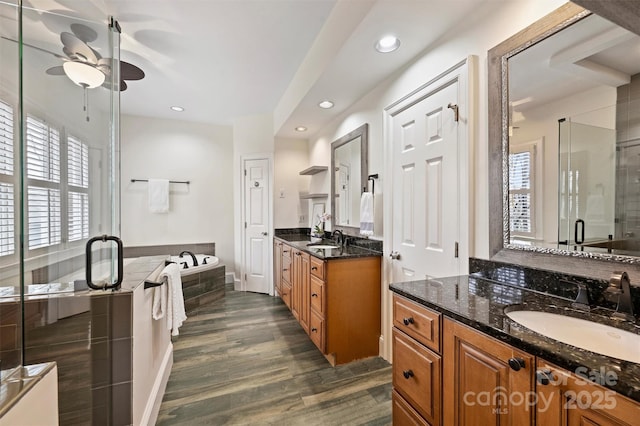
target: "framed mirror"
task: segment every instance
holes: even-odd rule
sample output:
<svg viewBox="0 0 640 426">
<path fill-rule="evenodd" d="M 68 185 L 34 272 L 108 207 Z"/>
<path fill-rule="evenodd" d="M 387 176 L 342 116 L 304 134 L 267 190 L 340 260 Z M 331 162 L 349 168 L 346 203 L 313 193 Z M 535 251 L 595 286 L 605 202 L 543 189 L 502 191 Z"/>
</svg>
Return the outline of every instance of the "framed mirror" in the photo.
<svg viewBox="0 0 640 426">
<path fill-rule="evenodd" d="M 331 144 L 331 198 L 332 230 L 337 229 L 350 234 L 358 234 L 360 229 L 360 205 L 361 195 L 367 184 L 368 166 L 368 124 L 365 124 L 338 139 Z"/>
<path fill-rule="evenodd" d="M 494 256 L 507 250 L 511 260 L 536 253 L 640 264 L 640 211 L 631 206 L 640 204 L 640 66 L 640 59 L 629 52 L 640 52 L 640 6 L 614 0 L 575 0 L 592 11 L 570 2 L 489 51 L 489 156 L 490 254 Z"/>
</svg>

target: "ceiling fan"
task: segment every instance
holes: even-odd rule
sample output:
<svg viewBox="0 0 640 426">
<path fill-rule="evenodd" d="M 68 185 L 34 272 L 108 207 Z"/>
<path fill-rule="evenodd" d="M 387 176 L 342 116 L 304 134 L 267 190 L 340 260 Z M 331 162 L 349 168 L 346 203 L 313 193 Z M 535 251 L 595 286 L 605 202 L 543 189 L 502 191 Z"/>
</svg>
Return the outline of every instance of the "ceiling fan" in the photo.
<svg viewBox="0 0 640 426">
<path fill-rule="evenodd" d="M 113 58 L 104 58 L 94 49 L 88 43 L 95 41 L 99 35 L 94 30 L 83 24 L 75 23 L 70 25 L 71 32 L 62 32 L 59 37 L 63 45 L 63 55 L 54 55 L 64 61 L 62 65 L 49 68 L 45 72 L 50 75 L 65 75 L 78 85 L 86 89 L 102 86 L 110 89 L 112 88 L 111 75 Z M 120 81 L 114 89 L 122 91 L 128 89 L 125 80 L 139 80 L 145 77 L 145 73 L 140 68 L 125 61 L 119 61 L 120 71 Z"/>
</svg>

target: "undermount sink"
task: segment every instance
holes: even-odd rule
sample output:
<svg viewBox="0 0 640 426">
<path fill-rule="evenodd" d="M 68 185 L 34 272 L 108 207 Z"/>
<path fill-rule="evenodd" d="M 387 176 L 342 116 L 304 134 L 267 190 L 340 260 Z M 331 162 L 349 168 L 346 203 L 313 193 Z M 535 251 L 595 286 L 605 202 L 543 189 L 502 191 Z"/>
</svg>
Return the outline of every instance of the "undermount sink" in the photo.
<svg viewBox="0 0 640 426">
<path fill-rule="evenodd" d="M 516 322 L 533 331 L 558 341 L 599 354 L 640 364 L 640 335 L 613 327 L 586 320 L 547 312 L 520 310 L 505 312 L 509 318 Z"/>
<path fill-rule="evenodd" d="M 340 247 L 336 245 L 326 244 L 309 244 L 308 247 L 314 249 L 335 249 Z"/>
</svg>

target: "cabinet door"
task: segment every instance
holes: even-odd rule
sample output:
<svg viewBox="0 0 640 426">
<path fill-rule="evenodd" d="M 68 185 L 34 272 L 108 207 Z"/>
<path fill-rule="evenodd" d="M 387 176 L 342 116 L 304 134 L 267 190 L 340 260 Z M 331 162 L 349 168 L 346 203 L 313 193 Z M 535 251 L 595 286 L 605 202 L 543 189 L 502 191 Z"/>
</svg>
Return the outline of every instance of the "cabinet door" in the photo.
<svg viewBox="0 0 640 426">
<path fill-rule="evenodd" d="M 300 302 L 298 311 L 299 315 L 299 321 L 304 330 L 309 333 L 310 298 L 310 255 L 301 251 L 298 257 L 300 258 L 298 279 L 300 280 L 299 288 L 300 288 Z"/>
<path fill-rule="evenodd" d="M 274 248 L 273 252 L 274 260 L 274 284 L 275 292 L 276 296 L 281 296 L 282 291 L 281 287 L 282 267 L 282 244 L 280 241 L 274 240 Z"/>
<path fill-rule="evenodd" d="M 291 310 L 295 318 L 299 321 L 300 315 L 300 310 L 302 293 L 301 282 L 299 276 L 299 272 L 302 266 L 301 264 L 302 260 L 300 251 L 296 250 L 292 250 L 291 280 L 291 285 L 292 289 L 291 294 Z"/>
<path fill-rule="evenodd" d="M 324 318 L 316 313 L 315 311 L 311 311 L 310 316 L 310 320 L 309 335 L 314 344 L 315 344 L 322 353 L 326 353 L 325 348 L 325 325 Z"/>
<path fill-rule="evenodd" d="M 443 374 L 444 406 L 444 424 L 469 425 L 511 425 L 516 426 L 532 424 L 534 410 L 531 405 L 534 387 L 533 373 L 535 368 L 534 357 L 457 322 L 444 319 L 444 346 L 443 350 L 444 366 Z"/>
<path fill-rule="evenodd" d="M 537 403 L 536 424 L 542 426 L 564 426 L 593 425 L 605 426 L 638 424 L 640 417 L 640 405 L 600 385 L 588 381 L 542 360 L 538 360 L 537 371 L 536 375 L 538 379 L 536 386 Z"/>
</svg>

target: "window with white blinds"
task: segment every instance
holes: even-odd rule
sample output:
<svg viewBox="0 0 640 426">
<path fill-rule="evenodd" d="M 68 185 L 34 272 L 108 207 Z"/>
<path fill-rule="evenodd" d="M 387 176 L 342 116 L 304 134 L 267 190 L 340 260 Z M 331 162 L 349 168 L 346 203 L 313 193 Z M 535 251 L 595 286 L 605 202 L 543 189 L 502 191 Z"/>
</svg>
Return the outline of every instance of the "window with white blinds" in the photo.
<svg viewBox="0 0 640 426">
<path fill-rule="evenodd" d="M 89 188 L 89 163 L 88 145 L 82 142 L 77 138 L 73 136 L 67 136 L 68 143 L 67 147 L 68 151 L 68 161 L 67 165 L 68 169 L 68 185 L 83 188 Z"/>
<path fill-rule="evenodd" d="M 15 216 L 14 193 L 14 183 L 13 179 L 14 167 L 14 111 L 13 107 L 5 102 L 0 101 L 0 256 L 9 255 L 15 253 Z"/>
<path fill-rule="evenodd" d="M 76 241 L 89 238 L 89 197 L 87 193 L 70 192 L 68 194 L 68 241 Z"/>
<path fill-rule="evenodd" d="M 26 122 L 26 173 L 29 180 L 27 191 L 28 239 L 28 246 L 30 250 L 53 245 L 61 243 L 62 230 L 61 213 L 61 199 L 60 178 L 61 174 L 60 131 L 35 117 L 28 115 Z"/>
<path fill-rule="evenodd" d="M 89 146 L 76 137 L 70 135 L 67 138 L 67 181 L 69 186 L 68 199 L 68 241 L 77 241 L 89 238 L 89 196 L 88 192 L 89 184 Z"/>
<path fill-rule="evenodd" d="M 511 234 L 517 236 L 529 236 L 533 237 L 535 232 L 534 185 L 534 175 L 535 145 L 527 145 L 522 147 L 516 146 L 512 147 L 509 157 L 509 206 L 510 228 Z"/>
<path fill-rule="evenodd" d="M 28 226 L 28 245 L 29 249 L 34 249 L 53 245 L 61 243 L 61 197 L 60 190 L 33 186 L 28 186 L 27 191 L 28 215 L 29 215 Z"/>
<path fill-rule="evenodd" d="M 15 240 L 14 219 L 15 215 L 14 204 L 14 197 L 13 184 L 0 183 L 0 256 L 13 254 L 15 250 Z"/>
<path fill-rule="evenodd" d="M 47 123 L 32 116 L 27 116 L 26 124 L 27 170 L 27 177 L 44 181 L 58 183 L 60 182 L 60 131 L 53 127 L 50 127 Z"/>
<path fill-rule="evenodd" d="M 13 175 L 14 149 L 14 115 L 13 108 L 7 103 L 0 101 L 0 173 L 6 175 Z"/>
</svg>

